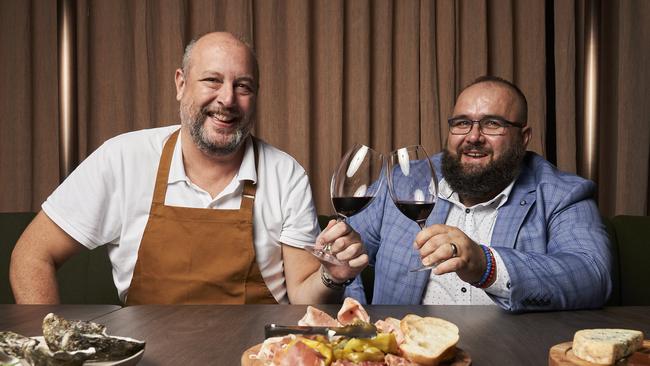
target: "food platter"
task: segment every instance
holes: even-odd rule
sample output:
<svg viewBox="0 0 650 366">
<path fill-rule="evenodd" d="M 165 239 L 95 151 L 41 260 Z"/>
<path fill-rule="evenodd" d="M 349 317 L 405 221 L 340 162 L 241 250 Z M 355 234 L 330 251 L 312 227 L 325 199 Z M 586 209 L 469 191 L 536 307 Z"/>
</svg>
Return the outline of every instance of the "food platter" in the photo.
<svg viewBox="0 0 650 366">
<path fill-rule="evenodd" d="M 250 357 L 257 354 L 261 348 L 262 344 L 258 344 L 249 348 L 242 354 L 241 361 L 241 366 L 264 366 L 264 363 L 261 361 Z M 465 351 L 457 347 L 455 357 L 452 361 L 445 362 L 440 364 L 442 366 L 467 366 L 471 365 L 472 360 L 469 354 Z"/>
<path fill-rule="evenodd" d="M 87 361 L 82 365 L 95 366 L 129 366 L 136 365 L 142 358 L 144 353 L 144 349 L 143 349 L 129 357 L 117 360 L 107 361 Z M 47 349 L 47 344 L 45 342 L 44 337 L 40 336 L 29 337 L 39 341 L 39 347 L 46 347 Z"/>
<path fill-rule="evenodd" d="M 572 348 L 573 342 L 569 341 L 555 345 L 549 349 L 549 366 L 604 366 L 599 364 L 594 363 L 583 360 L 574 355 Z M 643 340 L 643 347 L 637 352 L 650 353 L 650 340 Z M 615 364 L 615 366 L 620 366 L 627 365 L 627 361 L 624 359 Z"/>
</svg>

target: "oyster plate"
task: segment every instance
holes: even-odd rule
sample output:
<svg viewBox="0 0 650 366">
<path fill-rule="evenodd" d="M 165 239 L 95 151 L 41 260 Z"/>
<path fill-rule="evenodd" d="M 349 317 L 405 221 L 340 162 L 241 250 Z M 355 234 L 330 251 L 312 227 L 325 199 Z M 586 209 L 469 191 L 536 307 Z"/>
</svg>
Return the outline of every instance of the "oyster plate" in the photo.
<svg viewBox="0 0 650 366">
<path fill-rule="evenodd" d="M 121 359 L 117 360 L 107 361 L 87 361 L 82 365 L 95 366 L 128 366 L 135 365 L 142 359 L 144 352 L 144 348 L 136 353 L 126 358 Z M 37 340 L 42 343 L 38 346 L 43 347 L 48 347 L 43 336 L 35 336 L 30 338 Z"/>
</svg>

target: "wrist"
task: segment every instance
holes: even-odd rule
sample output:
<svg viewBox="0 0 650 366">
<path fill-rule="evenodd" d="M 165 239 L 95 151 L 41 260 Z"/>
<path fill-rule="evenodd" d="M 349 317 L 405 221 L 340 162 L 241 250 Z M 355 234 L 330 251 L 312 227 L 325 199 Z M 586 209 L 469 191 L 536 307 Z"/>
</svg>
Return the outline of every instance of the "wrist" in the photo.
<svg viewBox="0 0 650 366">
<path fill-rule="evenodd" d="M 343 290 L 349 285 L 353 282 L 354 278 L 352 278 L 342 281 L 332 278 L 325 268 L 325 267 L 321 265 L 320 272 L 321 280 L 324 285 L 329 288 L 335 290 Z"/>
<path fill-rule="evenodd" d="M 486 262 L 486 266 L 484 271 L 482 274 L 480 279 L 476 282 L 471 283 L 471 285 L 480 288 L 484 289 L 488 287 L 493 284 L 496 278 L 496 261 L 493 253 L 491 249 L 484 245 L 480 245 L 485 257 Z"/>
</svg>

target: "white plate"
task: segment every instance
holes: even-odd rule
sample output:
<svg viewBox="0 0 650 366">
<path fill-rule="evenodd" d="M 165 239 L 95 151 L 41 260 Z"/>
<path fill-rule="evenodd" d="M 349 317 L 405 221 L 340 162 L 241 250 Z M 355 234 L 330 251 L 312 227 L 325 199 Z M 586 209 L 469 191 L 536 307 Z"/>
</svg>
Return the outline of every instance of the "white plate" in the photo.
<svg viewBox="0 0 650 366">
<path fill-rule="evenodd" d="M 82 365 L 95 366 L 128 366 L 135 365 L 142 359 L 144 352 L 144 348 L 138 352 L 130 357 L 118 360 L 108 361 L 87 361 Z M 47 347 L 44 337 L 40 336 L 30 337 L 37 340 L 46 347 Z"/>
</svg>

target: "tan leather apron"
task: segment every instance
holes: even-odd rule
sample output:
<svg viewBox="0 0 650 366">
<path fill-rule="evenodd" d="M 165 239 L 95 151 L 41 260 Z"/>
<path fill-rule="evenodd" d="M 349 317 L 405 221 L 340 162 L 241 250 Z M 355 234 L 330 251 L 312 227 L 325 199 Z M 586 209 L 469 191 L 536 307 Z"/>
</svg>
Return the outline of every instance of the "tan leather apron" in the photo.
<svg viewBox="0 0 650 366">
<path fill-rule="evenodd" d="M 245 181 L 240 210 L 223 210 L 166 206 L 164 205 L 171 162 L 179 131 L 175 131 L 164 145 L 158 169 L 150 213 L 138 252 L 138 256 L 126 301 L 127 305 L 144 304 L 220 304 L 277 303 L 265 284 L 256 261 L 253 240 L 253 206 L 256 188 L 252 181 Z M 258 154 L 255 138 L 253 141 L 257 171 Z"/>
</svg>

